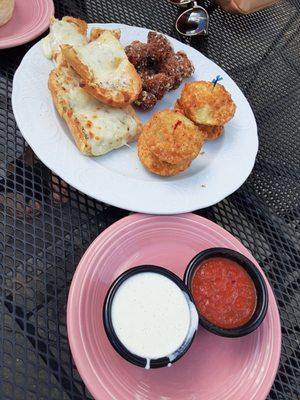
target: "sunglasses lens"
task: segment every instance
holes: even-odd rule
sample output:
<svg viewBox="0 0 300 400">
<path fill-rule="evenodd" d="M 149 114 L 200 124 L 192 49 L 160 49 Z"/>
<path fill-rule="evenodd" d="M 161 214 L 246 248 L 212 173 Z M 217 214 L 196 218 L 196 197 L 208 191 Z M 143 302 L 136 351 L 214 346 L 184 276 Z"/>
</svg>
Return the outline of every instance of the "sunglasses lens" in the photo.
<svg viewBox="0 0 300 400">
<path fill-rule="evenodd" d="M 207 33 L 208 23 L 208 15 L 205 9 L 201 7 L 197 7 L 190 10 L 188 10 L 181 14 L 177 20 L 176 24 L 176 28 L 178 31 L 180 33 L 187 36 L 192 36 L 199 35 Z"/>
</svg>

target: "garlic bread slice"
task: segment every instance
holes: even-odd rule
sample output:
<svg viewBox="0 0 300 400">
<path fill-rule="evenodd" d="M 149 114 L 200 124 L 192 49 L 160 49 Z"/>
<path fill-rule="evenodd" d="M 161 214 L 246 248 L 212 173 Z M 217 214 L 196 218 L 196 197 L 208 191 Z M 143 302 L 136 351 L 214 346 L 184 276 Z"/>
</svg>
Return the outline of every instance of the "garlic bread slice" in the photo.
<svg viewBox="0 0 300 400">
<path fill-rule="evenodd" d="M 138 96 L 142 87 L 141 79 L 134 67 L 129 61 L 124 50 L 119 41 L 115 31 L 103 30 L 99 29 L 91 36 L 96 39 L 91 41 L 87 44 L 82 46 L 62 45 L 62 51 L 64 56 L 67 61 L 82 78 L 81 86 L 88 92 L 99 100 L 106 104 L 116 107 L 123 107 L 132 103 Z"/>
<path fill-rule="evenodd" d="M 65 64 L 61 64 L 50 73 L 48 84 L 53 100 L 59 114 L 66 122 L 73 136 L 77 146 L 82 153 L 89 156 L 95 156 L 102 155 L 135 140 L 141 129 L 141 124 L 132 107 L 130 106 L 120 109 L 108 106 L 100 102 L 92 96 L 85 92 L 80 86 L 80 79 L 76 72 L 69 66 Z"/>
</svg>

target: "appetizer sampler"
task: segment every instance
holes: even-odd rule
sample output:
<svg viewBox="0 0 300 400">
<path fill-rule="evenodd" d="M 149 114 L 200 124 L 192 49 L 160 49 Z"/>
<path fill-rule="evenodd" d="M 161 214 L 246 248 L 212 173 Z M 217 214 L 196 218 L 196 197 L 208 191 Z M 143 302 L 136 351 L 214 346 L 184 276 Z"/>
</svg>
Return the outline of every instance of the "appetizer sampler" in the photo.
<svg viewBox="0 0 300 400">
<path fill-rule="evenodd" d="M 87 38 L 87 22 L 66 15 L 61 21 L 52 17 L 49 35 L 42 40 L 44 55 L 57 63 L 57 67 L 50 73 L 48 85 L 57 111 L 66 122 L 80 151 L 87 156 L 96 156 L 104 154 L 136 140 L 142 130 L 138 143 L 138 157 L 145 168 L 155 174 L 163 176 L 174 176 L 187 169 L 198 155 L 205 140 L 216 140 L 223 132 L 225 124 L 233 117 L 236 107 L 230 95 L 223 86 L 217 83 L 199 81 L 186 84 L 174 106 L 174 110 L 166 110 L 155 113 L 143 127 L 131 105 L 133 103 L 144 110 L 150 110 L 168 91 L 179 87 L 184 78 L 190 77 L 194 73 L 194 68 L 184 51 L 175 53 L 169 41 L 164 35 L 154 32 L 148 32 L 147 44 L 136 40 L 124 49 L 120 43 L 120 30 L 92 29 L 90 39 Z"/>
</svg>

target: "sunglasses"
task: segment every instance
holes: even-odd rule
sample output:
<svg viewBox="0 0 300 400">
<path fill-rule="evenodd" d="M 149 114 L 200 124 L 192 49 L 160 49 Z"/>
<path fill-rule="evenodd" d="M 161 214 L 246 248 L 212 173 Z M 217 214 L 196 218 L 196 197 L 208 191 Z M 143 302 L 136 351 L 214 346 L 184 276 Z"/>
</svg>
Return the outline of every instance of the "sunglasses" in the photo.
<svg viewBox="0 0 300 400">
<path fill-rule="evenodd" d="M 177 19 L 175 23 L 175 27 L 178 33 L 184 36 L 189 37 L 197 36 L 203 35 L 204 36 L 208 34 L 209 20 L 209 16 L 207 11 L 205 8 L 198 5 L 197 1 L 185 0 L 167 0 L 172 4 L 181 7 L 188 8 L 180 14 Z"/>
</svg>

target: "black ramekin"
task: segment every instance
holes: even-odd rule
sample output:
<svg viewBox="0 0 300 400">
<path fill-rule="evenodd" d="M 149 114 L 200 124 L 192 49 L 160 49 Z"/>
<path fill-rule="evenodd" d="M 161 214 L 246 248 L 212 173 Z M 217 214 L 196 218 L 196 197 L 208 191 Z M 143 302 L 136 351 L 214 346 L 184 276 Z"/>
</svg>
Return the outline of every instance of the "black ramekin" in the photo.
<svg viewBox="0 0 300 400">
<path fill-rule="evenodd" d="M 257 295 L 257 303 L 255 311 L 253 315 L 249 321 L 241 327 L 230 329 L 221 328 L 213 324 L 203 317 L 198 309 L 199 319 L 199 323 L 206 329 L 211 332 L 220 336 L 232 338 L 244 336 L 251 333 L 258 328 L 264 319 L 268 308 L 268 292 L 264 278 L 256 266 L 245 256 L 233 250 L 225 248 L 212 248 L 201 252 L 194 257 L 190 262 L 185 272 L 184 279 L 185 285 L 186 283 L 191 293 L 191 283 L 194 273 L 203 262 L 211 258 L 220 257 L 229 259 L 236 262 L 247 271 L 255 286 Z"/>
<path fill-rule="evenodd" d="M 147 360 L 130 352 L 120 341 L 114 330 L 111 317 L 111 309 L 114 296 L 122 283 L 135 274 L 146 272 L 154 272 L 165 276 L 172 280 L 180 289 L 186 293 L 189 299 L 193 302 L 193 299 L 187 287 L 179 277 L 170 271 L 162 267 L 150 265 L 142 265 L 129 269 L 122 274 L 113 282 L 108 291 L 104 302 L 103 311 L 103 320 L 106 333 L 110 342 L 116 351 L 126 360 L 138 366 L 145 368 L 147 364 Z M 178 353 L 174 359 L 172 359 L 172 364 L 182 357 L 187 352 L 193 341 L 196 331 L 195 331 L 188 341 L 187 339 L 178 350 Z M 162 358 L 150 360 L 150 368 L 158 368 L 167 366 L 170 362 L 169 357 L 164 357 Z"/>
</svg>

